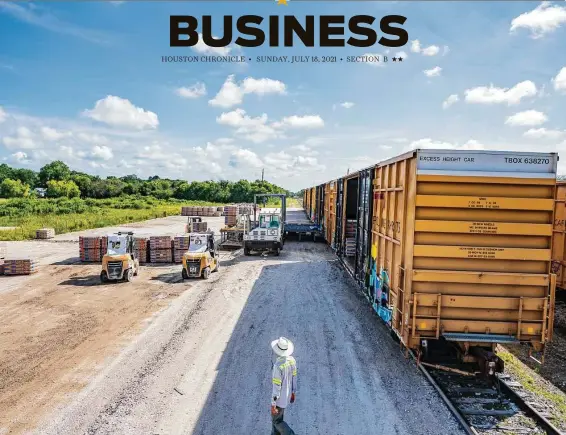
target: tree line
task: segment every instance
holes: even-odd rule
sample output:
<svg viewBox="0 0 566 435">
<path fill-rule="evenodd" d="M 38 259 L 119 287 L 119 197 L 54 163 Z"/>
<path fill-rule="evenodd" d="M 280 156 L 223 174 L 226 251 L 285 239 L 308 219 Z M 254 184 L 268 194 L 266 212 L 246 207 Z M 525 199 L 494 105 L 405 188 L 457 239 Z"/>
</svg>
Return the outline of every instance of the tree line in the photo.
<svg viewBox="0 0 566 435">
<path fill-rule="evenodd" d="M 245 180 L 234 182 L 224 180 L 218 181 L 198 181 L 188 182 L 184 180 L 168 179 L 152 176 L 147 179 L 142 179 L 134 175 L 128 175 L 121 177 L 110 176 L 103 178 L 85 173 L 71 170 L 63 161 L 58 160 L 47 164 L 37 172 L 29 169 L 13 168 L 6 164 L 0 164 L 0 198 L 23 198 L 37 196 L 36 188 L 43 188 L 46 196 L 52 198 L 112 198 L 128 195 L 152 196 L 158 199 L 168 199 L 172 198 L 188 200 L 198 200 L 225 203 L 253 202 L 253 193 L 283 193 L 290 196 L 291 192 L 266 181 L 256 180 L 252 182 Z"/>
</svg>

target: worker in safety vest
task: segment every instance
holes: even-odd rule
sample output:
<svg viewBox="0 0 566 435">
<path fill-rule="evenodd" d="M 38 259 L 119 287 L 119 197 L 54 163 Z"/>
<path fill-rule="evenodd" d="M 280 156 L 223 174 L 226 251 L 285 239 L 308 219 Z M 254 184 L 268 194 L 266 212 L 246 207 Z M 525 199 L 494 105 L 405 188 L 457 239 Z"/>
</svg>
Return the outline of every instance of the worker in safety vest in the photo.
<svg viewBox="0 0 566 435">
<path fill-rule="evenodd" d="M 271 346 L 273 351 L 277 356 L 272 369 L 272 399 L 271 404 L 272 426 L 272 435 L 295 435 L 294 431 L 283 421 L 285 409 L 289 403 L 294 403 L 297 383 L 297 367 L 295 359 L 292 355 L 294 348 L 293 342 L 283 336 L 278 339 L 271 342 Z"/>
</svg>

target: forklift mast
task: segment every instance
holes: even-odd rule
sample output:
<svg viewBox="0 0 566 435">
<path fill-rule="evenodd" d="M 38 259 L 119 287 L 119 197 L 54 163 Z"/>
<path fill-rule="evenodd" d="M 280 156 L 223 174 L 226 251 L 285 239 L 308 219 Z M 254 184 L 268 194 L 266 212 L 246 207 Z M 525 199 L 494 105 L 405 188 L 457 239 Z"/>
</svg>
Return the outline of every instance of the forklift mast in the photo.
<svg viewBox="0 0 566 435">
<path fill-rule="evenodd" d="M 260 198 L 277 197 L 281 199 L 281 212 L 283 225 L 286 221 L 286 195 L 284 194 L 254 194 L 254 221 L 257 221 L 256 216 L 257 207 L 256 206 L 258 203 L 257 199 Z"/>
</svg>

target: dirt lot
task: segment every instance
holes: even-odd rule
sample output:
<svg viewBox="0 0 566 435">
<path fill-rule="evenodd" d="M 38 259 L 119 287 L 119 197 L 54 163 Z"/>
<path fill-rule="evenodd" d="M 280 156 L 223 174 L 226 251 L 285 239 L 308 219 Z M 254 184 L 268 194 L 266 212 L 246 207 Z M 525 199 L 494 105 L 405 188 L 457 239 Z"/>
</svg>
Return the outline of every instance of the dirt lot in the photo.
<svg viewBox="0 0 566 435">
<path fill-rule="evenodd" d="M 118 227 L 65 234 L 48 241 L 8 242 L 8 257 L 33 256 L 40 260 L 41 270 L 35 275 L 14 277 L 0 276 L 0 397 L 0 432 L 19 433 L 32 427 L 43 413 L 62 401 L 69 392 L 80 391 L 86 384 L 89 378 L 108 357 L 113 355 L 144 327 L 144 322 L 181 293 L 191 288 L 191 282 L 181 283 L 179 266 L 142 266 L 140 276 L 134 282 L 99 285 L 100 265 L 80 263 L 78 257 L 78 235 L 101 235 L 120 230 L 131 230 L 140 235 L 168 234 L 175 235 L 182 232 L 186 217 L 171 217 Z M 216 218 L 210 224 L 218 229 L 223 219 Z"/>
<path fill-rule="evenodd" d="M 299 393 L 286 418 L 299 434 L 358 434 L 370 432 L 377 434 L 461 434 L 451 415 L 412 363 L 407 361 L 325 245 L 321 244 L 288 242 L 279 257 L 223 257 L 221 270 L 207 281 L 180 281 L 180 266 L 144 267 L 136 282 L 105 285 L 98 284 L 99 266 L 76 263 L 78 234 L 58 237 L 59 242 L 31 242 L 25 247 L 42 256 L 42 270 L 34 277 L 14 278 L 20 282 L 0 292 L 0 330 L 0 410 L 0 433 L 20 434 L 30 430 L 39 434 L 221 434 L 229 432 L 236 434 L 257 434 L 270 432 L 269 402 L 271 358 L 270 341 L 282 334 L 294 339 L 299 367 Z M 137 232 L 177 233 L 185 218 L 166 218 L 137 225 Z"/>
</svg>

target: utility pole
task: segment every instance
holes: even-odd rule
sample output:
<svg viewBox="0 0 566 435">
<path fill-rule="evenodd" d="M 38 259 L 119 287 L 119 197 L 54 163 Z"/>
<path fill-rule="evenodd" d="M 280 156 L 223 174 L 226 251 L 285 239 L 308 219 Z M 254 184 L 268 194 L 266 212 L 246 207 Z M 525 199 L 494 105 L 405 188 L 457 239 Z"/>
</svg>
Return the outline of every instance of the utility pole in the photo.
<svg viewBox="0 0 566 435">
<path fill-rule="evenodd" d="M 262 167 L 262 184 L 264 180 L 264 170 Z"/>
</svg>

